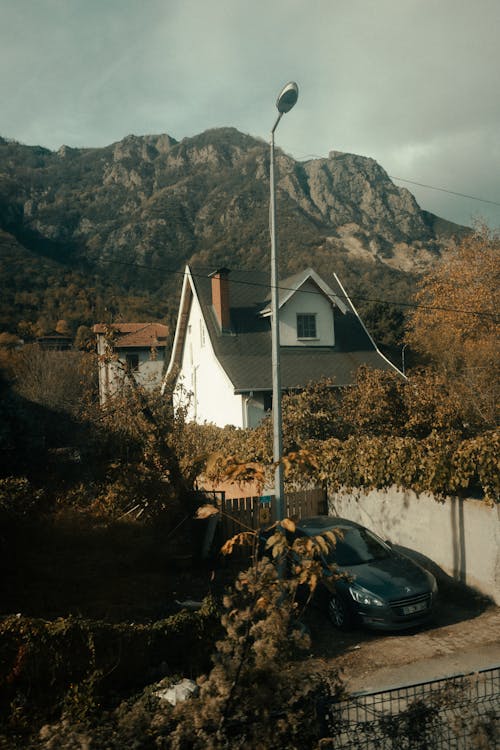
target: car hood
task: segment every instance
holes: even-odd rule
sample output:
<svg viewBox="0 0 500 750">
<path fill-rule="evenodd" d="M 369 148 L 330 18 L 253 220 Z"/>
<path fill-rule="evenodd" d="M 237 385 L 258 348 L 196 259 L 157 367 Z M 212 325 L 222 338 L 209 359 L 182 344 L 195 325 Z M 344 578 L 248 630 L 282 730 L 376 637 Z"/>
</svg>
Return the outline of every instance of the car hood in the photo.
<svg viewBox="0 0 500 750">
<path fill-rule="evenodd" d="M 410 597 L 429 592 L 431 587 L 429 574 L 418 565 L 404 556 L 394 554 L 384 559 L 350 567 L 339 568 L 339 572 L 345 573 L 352 580 L 346 581 L 345 585 L 356 583 L 384 600 L 395 600 Z"/>
</svg>

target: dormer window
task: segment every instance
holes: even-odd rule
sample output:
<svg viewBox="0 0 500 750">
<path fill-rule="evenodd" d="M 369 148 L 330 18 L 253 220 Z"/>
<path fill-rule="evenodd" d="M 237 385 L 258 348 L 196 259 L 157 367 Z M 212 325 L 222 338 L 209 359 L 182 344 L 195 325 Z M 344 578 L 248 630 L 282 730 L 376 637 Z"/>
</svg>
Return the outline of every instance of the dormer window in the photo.
<svg viewBox="0 0 500 750">
<path fill-rule="evenodd" d="M 312 313 L 301 313 L 296 315 L 297 325 L 297 339 L 317 339 L 316 318 L 316 314 Z"/>
</svg>

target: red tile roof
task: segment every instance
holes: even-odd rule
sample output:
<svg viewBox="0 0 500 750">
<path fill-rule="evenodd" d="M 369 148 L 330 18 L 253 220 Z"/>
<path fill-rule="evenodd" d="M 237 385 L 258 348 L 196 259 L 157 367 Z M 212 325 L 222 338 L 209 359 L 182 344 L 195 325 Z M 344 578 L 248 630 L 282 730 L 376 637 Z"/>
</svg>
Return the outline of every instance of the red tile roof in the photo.
<svg viewBox="0 0 500 750">
<path fill-rule="evenodd" d="M 97 324 L 92 327 L 95 334 L 104 334 L 110 329 L 116 332 L 115 339 L 115 348 L 149 348 L 153 347 L 158 348 L 165 347 L 167 335 L 169 330 L 166 325 L 158 323 L 115 323 L 111 324 Z"/>
</svg>

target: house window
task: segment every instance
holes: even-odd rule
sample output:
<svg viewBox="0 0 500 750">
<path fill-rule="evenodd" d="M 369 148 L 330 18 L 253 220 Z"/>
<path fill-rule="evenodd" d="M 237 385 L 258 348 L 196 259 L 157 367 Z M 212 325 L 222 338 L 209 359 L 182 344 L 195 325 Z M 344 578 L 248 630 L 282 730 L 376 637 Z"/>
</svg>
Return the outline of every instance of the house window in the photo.
<svg viewBox="0 0 500 750">
<path fill-rule="evenodd" d="M 272 392 L 265 392 L 264 395 L 263 399 L 264 411 L 271 411 L 272 409 Z"/>
<path fill-rule="evenodd" d="M 317 339 L 316 324 L 316 314 L 297 314 L 297 339 Z"/>
<path fill-rule="evenodd" d="M 139 355 L 131 353 L 126 355 L 126 368 L 128 372 L 137 372 L 139 369 Z"/>
</svg>

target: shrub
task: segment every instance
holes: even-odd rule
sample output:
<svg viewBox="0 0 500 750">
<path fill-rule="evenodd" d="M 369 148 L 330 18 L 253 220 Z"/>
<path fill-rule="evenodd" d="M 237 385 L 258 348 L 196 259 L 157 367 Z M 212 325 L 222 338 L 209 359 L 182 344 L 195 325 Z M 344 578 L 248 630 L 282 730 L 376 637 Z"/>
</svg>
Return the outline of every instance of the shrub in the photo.
<svg viewBox="0 0 500 750">
<path fill-rule="evenodd" d="M 9 728 L 30 728 L 31 722 L 57 718 L 63 710 L 79 719 L 101 706 L 109 705 L 117 695 L 129 694 L 151 681 L 152 675 L 161 671 L 165 674 L 199 674 L 206 666 L 212 643 L 218 632 L 216 610 L 212 600 L 205 600 L 203 608 L 196 612 L 183 611 L 166 619 L 147 624 L 122 623 L 116 624 L 71 617 L 49 621 L 19 616 L 7 616 L 0 624 L 0 662 L 4 665 L 0 683 L 0 712 Z"/>
<path fill-rule="evenodd" d="M 35 490 L 26 478 L 22 477 L 7 477 L 5 478 L 0 478 L 0 518 L 13 517 L 25 517 L 35 509 L 43 495 L 42 490 Z"/>
</svg>

